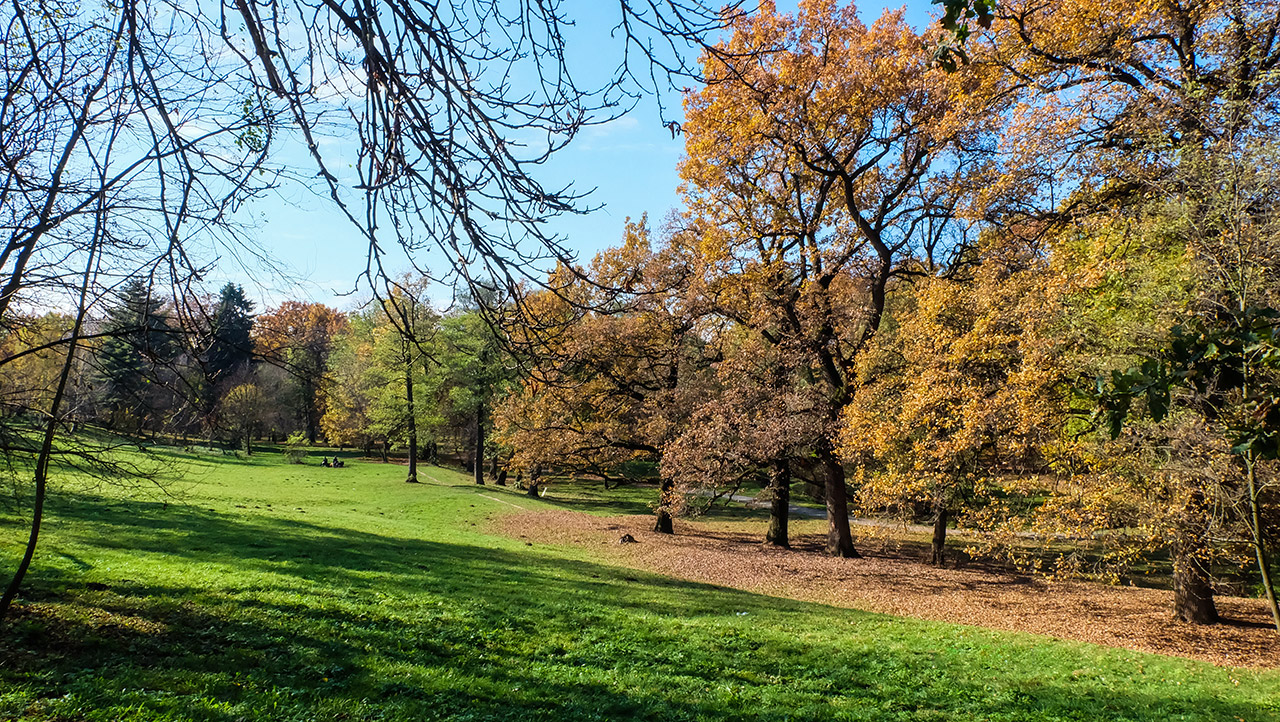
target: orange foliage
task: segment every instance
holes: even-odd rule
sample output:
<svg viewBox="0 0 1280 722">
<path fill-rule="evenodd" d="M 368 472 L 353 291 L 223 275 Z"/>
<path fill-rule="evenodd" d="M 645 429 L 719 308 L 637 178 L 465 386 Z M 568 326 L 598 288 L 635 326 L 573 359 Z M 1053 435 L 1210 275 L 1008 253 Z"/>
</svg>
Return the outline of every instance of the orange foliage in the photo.
<svg viewBox="0 0 1280 722">
<path fill-rule="evenodd" d="M 513 332 L 532 350 L 533 367 L 523 386 L 500 406 L 496 414 L 496 437 L 513 451 L 513 463 L 519 467 L 545 466 L 609 476 L 631 461 L 656 460 L 665 441 L 675 433 L 690 404 L 686 397 L 706 364 L 697 308 L 682 291 L 689 275 L 682 259 L 671 247 L 652 248 L 645 219 L 636 223 L 628 222 L 623 246 L 601 252 L 581 274 L 592 280 L 531 295 L 525 304 L 531 323 Z"/>
<path fill-rule="evenodd" d="M 1013 269 L 991 257 L 968 279 L 931 278 L 919 280 L 894 316 L 894 329 L 882 336 L 860 366 L 860 383 L 853 400 L 845 409 L 840 439 L 845 458 L 860 467 L 859 503 L 864 512 L 875 514 L 896 508 L 907 511 L 922 503 L 958 512 L 1005 476 L 1050 471 L 1056 451 L 1064 446 L 1062 435 L 1073 377 L 1070 361 L 1064 354 L 1061 330 L 1065 281 L 1042 261 L 1023 256 L 1023 268 Z"/>
<path fill-rule="evenodd" d="M 839 410 L 851 400 L 857 358 L 879 329 L 894 280 L 912 273 L 936 273 L 956 247 L 965 227 L 965 189 L 991 173 L 989 149 L 997 126 L 982 116 L 981 75 L 972 71 L 950 74 L 934 69 L 926 44 L 897 13 L 887 13 L 868 28 L 859 21 L 852 6 L 829 0 L 806 0 L 795 15 L 780 14 L 768 3 L 755 15 L 739 18 L 722 52 L 706 58 L 707 87 L 686 97 L 687 158 L 680 167 L 689 215 L 675 240 L 697 260 L 694 291 L 713 302 L 715 311 L 748 328 L 789 356 L 784 362 L 824 400 L 813 406 L 809 427 L 819 432 L 805 444 L 821 458 L 831 525 L 827 551 L 845 555 L 854 553 L 846 518 L 844 472 L 834 452 L 833 435 Z"/>
<path fill-rule="evenodd" d="M 321 304 L 286 300 L 279 306 L 257 317 L 255 327 L 255 346 L 265 358 L 286 368 L 300 383 L 302 390 L 298 413 L 306 428 L 309 440 L 315 442 L 319 433 L 319 422 L 324 413 L 324 376 L 336 335 L 347 328 L 347 315 Z"/>
</svg>

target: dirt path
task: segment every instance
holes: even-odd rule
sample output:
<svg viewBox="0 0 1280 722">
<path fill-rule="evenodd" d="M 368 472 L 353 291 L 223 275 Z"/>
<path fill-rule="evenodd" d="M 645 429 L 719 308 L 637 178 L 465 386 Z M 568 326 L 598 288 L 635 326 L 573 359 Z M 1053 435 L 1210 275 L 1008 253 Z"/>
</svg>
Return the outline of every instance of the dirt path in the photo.
<svg viewBox="0 0 1280 722">
<path fill-rule="evenodd" d="M 1171 594 L 1165 591 L 1078 583 L 1052 583 L 1016 575 L 980 570 L 937 569 L 912 560 L 872 554 L 862 559 L 834 559 L 818 554 L 823 538 L 813 534 L 793 534 L 793 552 L 760 545 L 758 535 L 747 535 L 730 526 L 687 522 L 678 525 L 676 536 L 653 534 L 651 516 L 598 517 L 571 511 L 519 512 L 496 521 L 502 533 L 535 542 L 589 547 L 613 563 L 675 577 L 771 595 L 890 614 L 1042 634 L 1060 638 L 1196 659 L 1221 665 L 1280 668 L 1280 641 L 1270 626 L 1270 617 L 1261 600 L 1219 597 L 1218 608 L 1227 623 L 1207 627 L 1175 622 L 1171 616 Z M 619 537 L 629 533 L 640 543 L 619 544 Z"/>
</svg>

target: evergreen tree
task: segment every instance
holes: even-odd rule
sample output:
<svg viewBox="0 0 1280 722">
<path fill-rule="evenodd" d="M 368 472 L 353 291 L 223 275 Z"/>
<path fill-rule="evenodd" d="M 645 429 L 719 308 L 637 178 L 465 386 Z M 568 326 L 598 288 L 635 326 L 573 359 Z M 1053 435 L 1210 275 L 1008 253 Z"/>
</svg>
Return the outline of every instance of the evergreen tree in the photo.
<svg viewBox="0 0 1280 722">
<path fill-rule="evenodd" d="M 247 299 L 241 286 L 229 282 L 221 289 L 219 303 L 212 319 L 211 336 L 207 354 L 206 372 L 210 387 L 216 387 L 220 381 L 230 377 L 247 366 L 251 359 L 253 351 L 252 331 L 254 326 L 253 303 Z"/>
<path fill-rule="evenodd" d="M 122 290 L 119 304 L 108 311 L 103 330 L 107 337 L 98 350 L 96 358 L 101 385 L 101 400 L 105 409 L 105 422 L 116 428 L 132 431 L 143 429 L 165 399 L 158 372 L 177 357 L 179 348 L 163 310 L 163 300 L 153 296 L 149 283 L 142 279 L 132 279 Z"/>
</svg>

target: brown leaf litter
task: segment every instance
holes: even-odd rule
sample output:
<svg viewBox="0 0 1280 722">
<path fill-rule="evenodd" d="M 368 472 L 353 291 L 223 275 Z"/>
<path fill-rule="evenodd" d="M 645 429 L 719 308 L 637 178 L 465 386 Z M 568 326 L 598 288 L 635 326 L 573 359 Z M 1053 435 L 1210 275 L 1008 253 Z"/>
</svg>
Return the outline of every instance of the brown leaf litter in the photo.
<svg viewBox="0 0 1280 722">
<path fill-rule="evenodd" d="M 573 511 L 541 511 L 506 515 L 495 521 L 501 533 L 541 543 L 585 547 L 611 563 L 686 580 L 724 586 L 757 593 L 883 613 L 1015 631 L 1200 660 L 1219 665 L 1264 668 L 1280 668 L 1280 645 L 1264 602 L 1257 599 L 1218 597 L 1217 604 L 1224 623 L 1208 626 L 1186 624 L 1172 618 L 1172 592 L 1080 582 L 1054 582 L 988 569 L 940 569 L 913 560 L 864 551 L 864 559 L 838 559 L 821 555 L 822 535 L 794 531 L 818 529 L 815 524 L 793 526 L 792 551 L 761 545 L 763 528 L 745 534 L 741 526 L 692 522 L 680 523 L 675 536 L 654 533 L 650 516 L 599 517 Z M 626 533 L 640 543 L 618 543 Z"/>
</svg>

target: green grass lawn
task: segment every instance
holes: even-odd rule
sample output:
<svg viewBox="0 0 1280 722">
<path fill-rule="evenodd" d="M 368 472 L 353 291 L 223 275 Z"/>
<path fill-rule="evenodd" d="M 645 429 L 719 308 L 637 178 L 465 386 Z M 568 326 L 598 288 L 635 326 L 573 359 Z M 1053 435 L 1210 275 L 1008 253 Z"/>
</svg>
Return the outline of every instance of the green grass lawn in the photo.
<svg viewBox="0 0 1280 722">
<path fill-rule="evenodd" d="M 1221 669 L 1204 664 L 1049 639 L 851 611 L 678 581 L 598 563 L 584 551 L 537 546 L 484 533 L 487 519 L 516 510 L 501 500 L 536 508 L 576 503 L 567 495 L 535 501 L 513 491 L 472 486 L 463 474 L 430 467 L 428 484 L 403 484 L 404 467 L 356 462 L 341 470 L 283 464 L 278 455 L 260 454 L 249 460 L 198 458 L 177 499 L 154 494 L 125 497 L 106 487 L 65 483 L 56 496 L 20 615 L 0 629 L 0 720 L 630 720 L 1280 720 L 1280 673 Z M 4 571 L 12 570 L 24 532 L 19 519 L 7 512 L 0 522 Z M 605 512 L 610 503 L 602 496 L 578 500 L 584 508 Z M 628 508 L 643 504 L 638 494 L 619 503 Z"/>
</svg>

